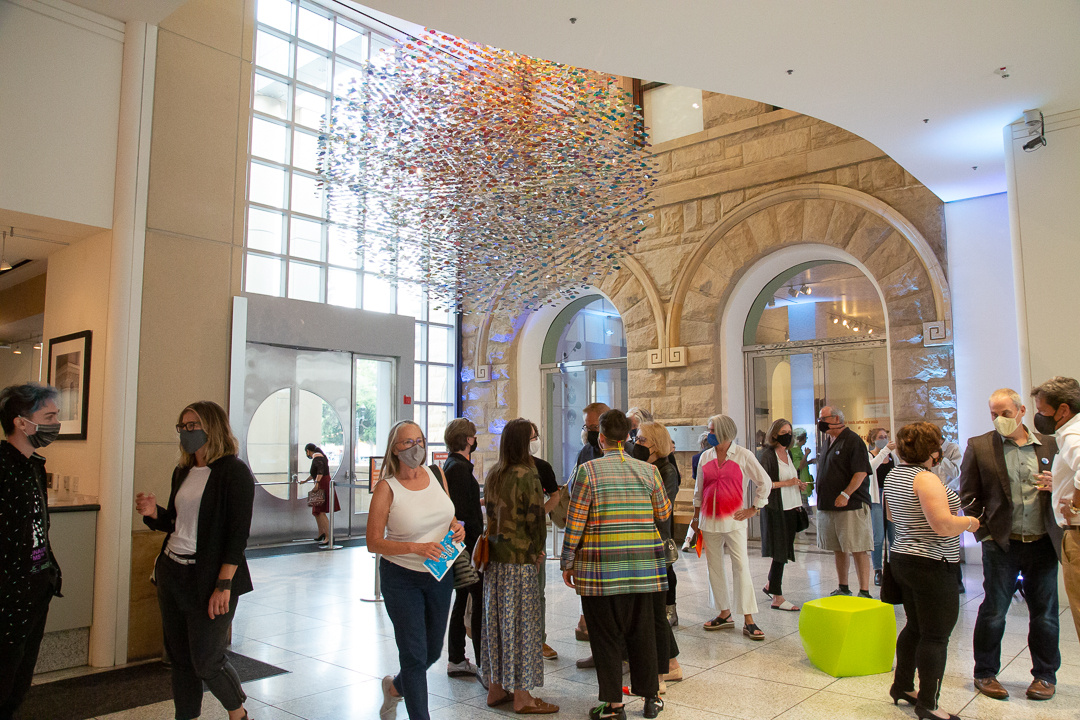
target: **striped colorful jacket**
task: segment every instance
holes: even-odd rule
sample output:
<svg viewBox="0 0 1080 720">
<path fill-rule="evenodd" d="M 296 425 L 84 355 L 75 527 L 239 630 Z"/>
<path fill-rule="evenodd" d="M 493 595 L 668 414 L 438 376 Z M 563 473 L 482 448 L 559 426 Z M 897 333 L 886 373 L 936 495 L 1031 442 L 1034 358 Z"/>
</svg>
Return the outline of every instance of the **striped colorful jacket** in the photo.
<svg viewBox="0 0 1080 720">
<path fill-rule="evenodd" d="M 573 481 L 573 492 L 568 511 L 561 560 L 562 570 L 573 570 L 578 594 L 591 596 L 657 592 L 667 590 L 667 571 L 662 542 L 654 521 L 668 519 L 673 511 L 656 467 L 613 450 L 602 457 L 579 466 Z"/>
</svg>

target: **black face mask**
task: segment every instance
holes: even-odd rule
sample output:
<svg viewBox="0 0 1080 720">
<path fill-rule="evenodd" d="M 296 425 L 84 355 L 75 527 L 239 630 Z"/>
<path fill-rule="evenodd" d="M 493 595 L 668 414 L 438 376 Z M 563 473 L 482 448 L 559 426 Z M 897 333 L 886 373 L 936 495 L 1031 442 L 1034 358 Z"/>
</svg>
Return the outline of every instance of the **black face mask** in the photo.
<svg viewBox="0 0 1080 720">
<path fill-rule="evenodd" d="M 469 450 L 470 454 L 475 452 L 477 449 L 478 445 L 478 441 L 475 439 L 473 439 L 470 444 L 470 448 Z"/>
<path fill-rule="evenodd" d="M 599 447 L 599 431 L 591 431 L 587 431 L 587 442 L 594 447 Z"/>
<path fill-rule="evenodd" d="M 47 446 L 57 439 L 61 429 L 61 423 L 53 424 L 36 424 L 36 430 L 34 434 L 27 436 L 28 440 L 33 447 L 39 449 Z"/>
<path fill-rule="evenodd" d="M 1036 431 L 1045 435 L 1050 435 L 1056 433 L 1056 423 L 1053 416 L 1045 415 L 1037 412 L 1033 417 L 1033 424 Z"/>
<path fill-rule="evenodd" d="M 638 434 L 638 429 L 631 429 L 629 432 L 629 436 L 631 440 L 635 440 Z"/>
<path fill-rule="evenodd" d="M 632 450 L 631 455 L 636 459 L 647 462 L 651 454 L 649 448 L 635 443 Z"/>
<path fill-rule="evenodd" d="M 776 439 L 778 443 L 782 446 L 786 448 L 790 447 L 794 436 L 790 433 L 786 433 L 777 436 Z"/>
<path fill-rule="evenodd" d="M 827 433 L 831 429 L 831 425 L 828 421 L 824 420 L 819 420 L 817 424 L 817 428 L 819 432 L 823 433 Z"/>
</svg>

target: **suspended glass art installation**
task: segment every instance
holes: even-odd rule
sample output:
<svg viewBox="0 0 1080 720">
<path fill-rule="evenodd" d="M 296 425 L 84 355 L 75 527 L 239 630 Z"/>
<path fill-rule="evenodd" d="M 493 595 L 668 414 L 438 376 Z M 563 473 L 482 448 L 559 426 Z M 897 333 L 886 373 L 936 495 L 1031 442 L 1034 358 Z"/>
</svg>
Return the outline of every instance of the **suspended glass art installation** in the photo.
<svg viewBox="0 0 1080 720">
<path fill-rule="evenodd" d="M 442 306 L 466 311 L 494 295 L 529 310 L 562 297 L 571 297 L 616 268 L 643 228 L 655 175 L 639 109 L 614 77 L 520 55 L 429 31 L 420 39 L 405 39 L 378 61 L 369 62 L 344 95 L 336 98 L 320 139 L 320 175 L 327 192 L 331 222 L 356 245 L 368 268 L 387 278 L 422 283 Z"/>
</svg>

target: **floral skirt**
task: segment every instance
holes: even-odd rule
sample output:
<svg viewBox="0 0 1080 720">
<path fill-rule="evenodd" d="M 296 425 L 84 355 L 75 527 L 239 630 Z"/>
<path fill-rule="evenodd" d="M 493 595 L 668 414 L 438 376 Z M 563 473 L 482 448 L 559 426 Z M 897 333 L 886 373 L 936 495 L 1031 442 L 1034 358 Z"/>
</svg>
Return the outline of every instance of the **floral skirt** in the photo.
<svg viewBox="0 0 1080 720">
<path fill-rule="evenodd" d="M 536 564 L 524 565 L 490 562 L 484 571 L 484 617 L 480 664 L 481 672 L 492 682 L 498 683 L 507 691 L 518 689 L 528 691 L 543 684 L 543 665 L 540 614 L 541 608 Z"/>
</svg>

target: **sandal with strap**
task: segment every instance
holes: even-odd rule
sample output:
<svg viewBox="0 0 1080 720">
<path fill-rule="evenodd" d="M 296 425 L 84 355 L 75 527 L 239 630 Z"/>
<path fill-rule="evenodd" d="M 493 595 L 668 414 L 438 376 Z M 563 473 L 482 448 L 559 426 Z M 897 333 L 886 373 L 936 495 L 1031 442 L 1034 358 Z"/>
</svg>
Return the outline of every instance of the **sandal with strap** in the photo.
<svg viewBox="0 0 1080 720">
<path fill-rule="evenodd" d="M 719 615 L 712 620 L 708 621 L 703 625 L 703 629 L 708 631 L 715 630 L 734 628 L 735 624 L 730 614 L 726 616 Z"/>
<path fill-rule="evenodd" d="M 770 605 L 770 609 L 784 611 L 795 612 L 800 610 L 800 608 L 786 600 L 779 605 Z"/>
<path fill-rule="evenodd" d="M 749 623 L 743 626 L 743 634 L 753 640 L 762 641 L 765 639 L 765 634 L 755 623 Z"/>
<path fill-rule="evenodd" d="M 514 710 L 516 714 L 553 714 L 559 712 L 559 707 L 553 704 L 547 703 L 538 698 L 533 698 L 534 702 L 522 708 Z"/>
</svg>

